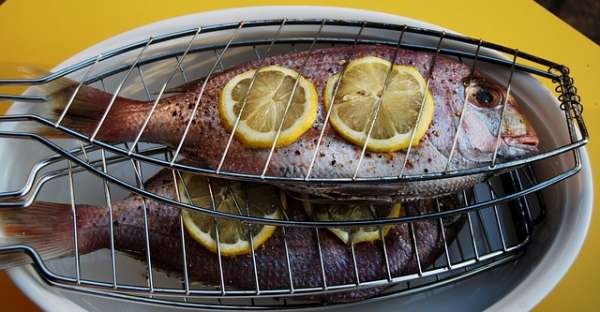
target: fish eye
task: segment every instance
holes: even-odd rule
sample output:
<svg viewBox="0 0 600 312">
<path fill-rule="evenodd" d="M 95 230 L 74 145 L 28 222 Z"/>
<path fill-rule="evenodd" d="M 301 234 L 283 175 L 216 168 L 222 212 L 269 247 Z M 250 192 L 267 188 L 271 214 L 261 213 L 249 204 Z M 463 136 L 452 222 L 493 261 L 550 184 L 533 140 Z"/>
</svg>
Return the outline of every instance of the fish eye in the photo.
<svg viewBox="0 0 600 312">
<path fill-rule="evenodd" d="M 478 102 L 482 104 L 488 105 L 493 101 L 493 97 L 491 93 L 488 91 L 484 89 L 479 89 L 475 95 L 475 96 Z"/>
<path fill-rule="evenodd" d="M 479 81 L 474 84 L 469 85 L 467 88 L 468 98 L 469 102 L 478 107 L 483 108 L 489 109 L 494 108 L 502 104 L 503 98 L 503 93 L 500 88 L 493 85 L 490 85 L 481 81 Z"/>
</svg>

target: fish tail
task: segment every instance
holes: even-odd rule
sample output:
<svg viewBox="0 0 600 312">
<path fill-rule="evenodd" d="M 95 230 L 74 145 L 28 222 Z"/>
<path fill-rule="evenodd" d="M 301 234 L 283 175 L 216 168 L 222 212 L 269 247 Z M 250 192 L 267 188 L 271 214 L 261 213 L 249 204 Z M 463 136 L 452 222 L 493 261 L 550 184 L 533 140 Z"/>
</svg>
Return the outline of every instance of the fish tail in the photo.
<svg viewBox="0 0 600 312">
<path fill-rule="evenodd" d="M 70 205 L 65 204 L 37 202 L 31 206 L 24 208 L 0 208 L 0 246 L 3 247 L 11 245 L 26 245 L 35 249 L 42 259 L 46 260 L 71 254 L 73 250 L 73 219 Z M 0 270 L 2 270 L 26 264 L 33 263 L 32 258 L 21 252 L 12 252 L 8 253 L 0 252 Z"/>
<path fill-rule="evenodd" d="M 131 111 L 131 108 L 139 108 L 143 102 L 119 97 L 115 98 L 108 114 L 105 116 L 114 95 L 87 85 L 79 86 L 78 82 L 65 77 L 61 77 L 43 85 L 32 87 L 35 95 L 44 96 L 48 99 L 43 105 L 43 110 L 40 114 L 51 121 L 60 122 L 60 125 L 88 136 L 92 135 L 103 118 L 102 131 L 98 131 L 98 138 L 106 140 L 107 136 L 111 141 L 119 141 L 129 139 L 120 137 L 123 133 L 112 128 L 123 126 L 123 118 L 127 117 L 127 111 Z M 71 136 L 50 126 L 40 124 L 32 129 L 26 129 L 32 132 L 49 138 L 71 138 Z M 36 77 L 45 76 L 42 71 L 28 67 L 19 69 Z M 74 92 L 78 93 L 73 97 Z"/>
</svg>

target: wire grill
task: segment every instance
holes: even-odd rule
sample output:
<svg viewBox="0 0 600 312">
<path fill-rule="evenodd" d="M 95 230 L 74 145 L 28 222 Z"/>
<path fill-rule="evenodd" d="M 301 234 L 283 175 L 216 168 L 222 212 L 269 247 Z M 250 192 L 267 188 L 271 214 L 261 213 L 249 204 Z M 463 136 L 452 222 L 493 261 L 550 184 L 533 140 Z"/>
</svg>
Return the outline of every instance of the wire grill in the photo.
<svg viewBox="0 0 600 312">
<path fill-rule="evenodd" d="M 183 306 L 203 307 L 264 309 L 310 307 L 321 302 L 305 298 L 309 295 L 319 295 L 382 286 L 391 287 L 373 300 L 383 297 L 403 295 L 456 281 L 516 259 L 523 253 L 531 238 L 533 228 L 544 216 L 540 194 L 533 194 L 508 202 L 477 210 L 464 212 L 453 212 L 448 216 L 434 218 L 446 234 L 446 222 L 450 219 L 463 218 L 465 225 L 453 241 L 443 236 L 444 250 L 439 258 L 433 265 L 425 267 L 419 261 L 417 270 L 398 275 L 389 275 L 385 279 L 365 280 L 358 279 L 354 283 L 329 285 L 325 276 L 320 287 L 294 287 L 292 283 L 287 289 L 231 289 L 222 282 L 225 278 L 221 270 L 221 285 L 203 286 L 189 282 L 186 263 L 182 263 L 181 278 L 175 279 L 182 284 L 169 287 L 160 285 L 160 273 L 153 265 L 150 248 L 146 248 L 144 271 L 147 278 L 132 280 L 117 273 L 123 256 L 116 253 L 114 237 L 105 263 L 103 275 L 91 279 L 86 277 L 85 262 L 90 260 L 81 254 L 76 247 L 73 257 L 61 260 L 64 266 L 43 260 L 36 250 L 26 245 L 3 246 L 0 250 L 4 252 L 24 252 L 33 258 L 36 269 L 47 282 L 55 286 L 114 297 Z M 10 194 L 2 204 L 6 206 L 26 206 L 42 194 L 45 187 L 56 184 L 69 189 L 68 197 L 72 205 L 76 207 L 78 197 L 74 181 L 77 175 L 90 175 L 88 170 L 67 160 L 60 155 L 55 155 L 37 163 L 27 185 L 23 190 Z M 532 168 L 528 167 L 507 174 L 460 194 L 465 205 L 492 199 L 507 192 L 518 191 L 536 183 Z M 123 156 L 108 153 L 88 144 L 71 153 L 88 158 L 90 166 L 111 172 L 126 170 L 131 179 L 139 182 L 144 179 L 143 172 L 156 171 L 156 167 L 142 166 L 136 161 Z M 119 187 L 104 180 L 100 180 L 104 186 L 106 206 L 119 195 Z M 156 149 L 154 153 L 163 155 L 164 159 L 169 159 L 169 150 Z M 419 260 L 419 251 L 413 233 L 414 256 Z M 260 274 L 255 268 L 256 285 L 260 284 Z M 77 247 L 77 232 L 74 226 L 73 239 Z M 144 225 L 148 232 L 148 218 L 144 213 Z M 414 232 L 413 224 L 419 221 L 406 221 Z M 72 212 L 75 220 L 77 211 L 73 208 Z M 290 282 L 294 273 L 290 268 Z M 320 227 L 313 227 L 317 234 Z M 184 259 L 188 258 L 183 248 Z M 293 253 L 294 249 L 290 248 L 288 252 Z M 282 228 L 293 228 L 289 225 Z"/>
<path fill-rule="evenodd" d="M 0 85 L 28 85 L 43 84 L 78 71 L 83 72 L 82 80 L 71 97 L 69 103 L 57 121 L 38 115 L 22 115 L 2 116 L 2 121 L 15 121 L 32 120 L 64 132 L 75 138 L 86 141 L 111 151 L 171 168 L 217 176 L 260 181 L 270 180 L 304 182 L 337 183 L 417 181 L 454 177 L 480 173 L 492 173 L 520 166 L 530 162 L 550 158 L 582 146 L 586 143 L 588 135 L 581 114 L 582 108 L 567 67 L 523 52 L 484 41 L 438 31 L 397 25 L 327 20 L 289 20 L 285 19 L 207 26 L 150 38 L 96 56 L 44 77 L 34 79 L 0 80 Z M 363 148 L 353 177 L 325 178 L 310 177 L 325 126 L 321 131 L 308 173 L 303 177 L 272 176 L 266 174 L 275 146 L 274 142 L 261 175 L 222 171 L 239 118 L 234 126 L 217 168 L 207 168 L 181 163 L 180 152 L 189 131 L 193 118 L 189 119 L 183 135 L 174 151 L 174 157 L 169 161 L 148 157 L 136 152 L 136 147 L 152 116 L 158 103 L 178 73 L 186 82 L 188 78 L 184 66 L 184 60 L 191 54 L 207 51 L 213 52 L 215 56 L 204 75 L 205 79 L 194 106 L 192 117 L 196 115 L 206 82 L 218 71 L 226 68 L 223 62 L 239 48 L 250 48 L 258 60 L 275 54 L 274 50 L 282 46 L 294 49 L 303 44 L 309 44 L 307 57 L 317 44 L 341 45 L 380 44 L 435 53 L 430 68 L 434 67 L 437 54 L 453 56 L 462 60 L 472 60 L 473 71 L 485 64 L 493 64 L 508 71 L 508 80 L 501 82 L 507 86 L 506 99 L 510 93 L 514 73 L 528 73 L 557 83 L 557 91 L 566 115 L 566 121 L 569 132 L 577 127 L 582 134 L 571 133 L 570 142 L 528 158 L 499 163 L 496 157 L 500 140 L 497 140 L 491 163 L 487 166 L 469 169 L 451 170 L 450 165 L 442 172 L 433 172 L 415 175 L 404 175 L 408 155 L 398 176 L 361 177 L 359 173 L 368 140 Z M 97 140 L 97 136 L 117 97 L 121 92 L 132 74 L 137 74 L 147 96 L 152 102 L 152 108 L 133 143 L 126 149 Z M 124 74 L 116 86 L 107 109 L 89 137 L 65 127 L 61 123 L 82 85 L 97 82 L 119 73 Z M 162 78 L 156 96 L 152 97 L 144 80 L 142 66 L 173 57 L 176 64 L 166 71 L 168 76 Z M 149 49 L 154 46 L 187 38 L 183 50 L 155 55 Z M 88 77 L 104 62 L 125 55 L 134 60 L 111 70 Z M 0 95 L 0 99 L 38 102 L 46 99 L 38 96 Z M 254 38 L 243 41 L 243 32 L 263 31 L 273 36 L 267 40 Z M 384 39 L 368 36 L 366 31 L 393 32 Z M 298 26 L 305 28 L 316 27 L 315 32 L 306 31 L 300 32 L 311 36 L 297 37 Z M 211 43 L 210 35 L 224 33 L 223 42 Z M 510 56 L 512 61 L 482 51 L 500 51 Z M 341 31 L 351 34 L 348 38 L 330 35 Z M 378 112 L 377 108 L 370 119 L 371 129 Z M 259 46 L 266 46 L 264 53 L 259 52 Z M 445 46 L 460 44 L 460 49 Z M 503 107 L 500 123 L 504 122 L 504 111 Z M 333 28 L 326 35 L 324 27 Z M 324 126 L 330 115 L 327 111 Z M 457 146 L 454 142 L 451 154 Z M 422 44 L 432 41 L 436 44 Z"/>
<path fill-rule="evenodd" d="M 572 154 L 573 166 L 515 194 L 510 194 L 486 202 L 465 206 L 463 211 L 495 204 L 537 191 L 568 178 L 581 169 L 579 148 L 587 143 L 588 135 L 581 113 L 582 108 L 568 68 L 526 53 L 484 41 L 432 30 L 397 25 L 329 20 L 283 20 L 247 22 L 201 27 L 149 38 L 96 56 L 39 79 L 21 80 L 0 80 L 0 85 L 15 84 L 43 84 L 79 71 L 82 76 L 79 87 L 86 84 L 105 89 L 116 96 L 124 92 L 126 88 L 135 89 L 127 94 L 151 102 L 154 107 L 169 86 L 189 81 L 191 72 L 195 72 L 200 77 L 206 77 L 237 63 L 274 54 L 277 48 L 284 51 L 314 48 L 315 44 L 333 45 L 382 44 L 433 52 L 444 55 L 454 56 L 465 62 L 471 59 L 473 68 L 485 69 L 486 64 L 505 71 L 508 94 L 511 90 L 512 77 L 525 73 L 533 74 L 540 79 L 549 79 L 556 84 L 556 89 L 565 117 L 565 126 L 552 130 L 557 133 L 563 131 L 568 133 L 568 142 L 561 143 L 533 156 L 503 163 L 491 163 L 488 167 L 441 172 L 432 172 L 416 176 L 392 177 L 388 176 L 323 179 L 259 176 L 192 166 L 178 161 L 179 146 L 168 160 L 152 156 L 140 149 L 137 140 L 126 147 L 106 143 L 73 131 L 60 125 L 61 118 L 54 121 L 37 114 L 0 115 L 0 123 L 29 121 L 53 127 L 70 135 L 74 138 L 102 148 L 107 151 L 164 167 L 218 177 L 226 177 L 260 182 L 278 180 L 311 186 L 315 183 L 390 183 L 397 181 L 421 181 L 484 173 L 498 173 L 525 165 Z M 90 170 L 106 179 L 150 198 L 222 217 L 241 219 L 252 222 L 286 224 L 286 221 L 276 221 L 217 212 L 208 207 L 197 207 L 144 191 L 134 184 L 128 183 L 88 166 Z M 32 139 L 84 166 L 83 162 L 47 138 L 14 129 L 0 132 L 3 137 Z M 37 96 L 10 96 L 0 95 L 0 99 L 16 99 L 20 101 L 43 101 Z M 365 221 L 362 225 L 392 223 L 402 221 L 389 219 Z M 512 55 L 512 62 L 491 54 L 490 50 Z M 299 37 L 298 33 L 304 35 L 311 26 L 317 30 L 308 37 Z M 153 86 L 148 85 L 148 72 L 155 73 Z M 183 61 L 192 55 L 197 55 L 190 65 Z M 444 46 L 443 42 L 458 42 L 459 46 Z M 191 68 L 195 63 L 206 64 L 205 68 Z M 114 67 L 103 63 L 116 58 Z M 269 39 L 260 39 L 265 32 L 273 36 Z M 307 226 L 318 226 L 318 223 L 300 222 Z M 387 38 L 377 37 L 380 32 L 387 32 Z M 166 44 L 151 51 L 153 45 Z M 127 83 L 136 75 L 135 83 Z M 210 34 L 223 36 L 211 39 Z M 245 30 L 255 31 L 243 36 Z M 71 103 L 76 95 L 78 87 L 71 98 Z M 106 66 L 105 70 L 98 70 L 102 65 Z M 326 32 L 325 27 L 334 28 Z M 419 216 L 414 219 L 424 218 L 428 216 Z M 342 225 L 360 224 L 353 222 Z M 524 60 L 523 64 L 516 59 Z"/>
<path fill-rule="evenodd" d="M 107 280 L 82 278 L 82 260 L 77 248 L 73 259 L 75 271 L 70 274 L 59 272 L 40 257 L 37 251 L 26 245 L 3 246 L 2 252 L 25 252 L 34 259 L 36 269 L 49 284 L 101 295 L 174 305 L 226 309 L 254 308 L 263 309 L 306 307 L 318 304 L 302 296 L 382 286 L 392 286 L 378 297 L 403 295 L 455 281 L 510 261 L 521 255 L 530 239 L 533 227 L 544 216 L 543 199 L 539 191 L 577 173 L 581 168 L 579 148 L 587 143 L 588 135 L 581 115 L 582 106 L 568 68 L 526 53 L 484 41 L 443 32 L 400 25 L 331 20 L 283 20 L 253 21 L 201 27 L 153 37 L 101 54 L 38 79 L 0 80 L 0 85 L 30 85 L 45 84 L 64 76 L 78 78 L 80 84 L 71 98 L 72 102 L 81 86 L 90 85 L 105 89 L 114 95 L 125 94 L 147 100 L 155 107 L 170 86 L 212 75 L 248 58 L 262 59 L 279 51 L 311 50 L 318 46 L 369 44 L 381 44 L 451 56 L 477 67 L 493 66 L 505 71 L 508 94 L 514 76 L 528 74 L 555 83 L 569 140 L 532 157 L 503 163 L 493 162 L 486 167 L 456 171 L 435 172 L 416 176 L 408 175 L 389 177 L 360 177 L 325 179 L 309 177 L 295 178 L 262 175 L 252 175 L 221 170 L 227 149 L 218 168 L 201 168 L 182 163 L 179 155 L 186 134 L 175 149 L 140 143 L 141 130 L 135 141 L 128 144 L 109 144 L 95 139 L 108 110 L 90 137 L 61 126 L 66 110 L 57 121 L 35 114 L 0 116 L 0 124 L 32 122 L 52 127 L 73 137 L 79 145 L 62 144 L 17 128 L 1 128 L 0 137 L 38 142 L 55 154 L 36 162 L 22 188 L 0 192 L 0 207 L 27 207 L 36 200 L 46 184 L 61 183 L 69 190 L 69 201 L 74 207 L 78 203 L 73 176 L 91 174 L 101 179 L 106 205 L 110 206 L 116 190 L 134 192 L 152 200 L 222 218 L 234 219 L 250 223 L 273 224 L 283 228 L 304 227 L 315 231 L 332 226 L 379 226 L 404 223 L 411 225 L 421 220 L 437 220 L 443 229 L 444 218 L 463 216 L 465 225 L 454 241 L 444 239 L 444 253 L 433 266 L 421 267 L 420 263 L 416 272 L 381 280 L 361 281 L 345 285 L 324 285 L 312 288 L 290 288 L 271 290 L 248 290 L 226 289 L 221 271 L 221 284 L 216 287 L 196 286 L 189 281 L 186 263 L 182 263 L 181 285 L 166 287 L 157 284 L 149 247 L 145 256 L 147 277 L 142 283 L 124 283 L 117 273 L 118 255 L 114 247 L 113 229 L 110 221 L 111 244 Z M 210 207 L 200 207 L 185 203 L 178 198 L 168 198 L 146 191 L 142 184 L 149 172 L 168 167 L 177 180 L 181 171 L 260 182 L 274 180 L 298 183 L 370 183 L 429 180 L 482 173 L 500 174 L 490 181 L 458 195 L 464 200 L 459 208 L 397 218 L 331 222 L 276 220 L 219 212 Z M 535 163 L 572 155 L 572 168 L 546 174 L 539 181 L 534 169 Z M 38 103 L 47 100 L 39 95 L 0 95 L 0 99 Z M 497 51 L 509 56 L 511 61 L 497 56 L 490 51 Z M 143 215 L 148 247 L 148 219 Z M 196 66 L 185 61 L 191 57 L 202 65 Z M 266 32 L 274 35 L 268 40 L 261 36 Z M 77 235 L 75 227 L 74 240 L 77 247 Z M 110 166 L 119 166 L 120 170 L 112 170 Z M 184 262 L 187 252 L 182 249 Z"/>
</svg>

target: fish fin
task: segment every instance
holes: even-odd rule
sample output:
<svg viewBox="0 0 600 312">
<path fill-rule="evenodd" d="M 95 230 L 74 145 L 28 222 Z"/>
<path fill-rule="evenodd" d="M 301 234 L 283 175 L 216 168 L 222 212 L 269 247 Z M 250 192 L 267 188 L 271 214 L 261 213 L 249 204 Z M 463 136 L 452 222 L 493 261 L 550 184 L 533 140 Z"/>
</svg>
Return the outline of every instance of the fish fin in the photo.
<svg viewBox="0 0 600 312">
<path fill-rule="evenodd" d="M 184 93 L 188 91 L 185 87 L 179 86 L 175 86 L 177 87 L 173 87 L 166 89 L 163 93 L 164 95 L 177 94 Z M 152 95 L 154 96 L 156 96 L 160 93 L 156 92 L 153 92 Z"/>
<path fill-rule="evenodd" d="M 199 87 L 199 85 L 198 81 L 191 81 L 183 84 L 172 87 L 167 88 L 165 91 L 166 94 L 175 93 L 184 93 L 189 92 Z"/>
<path fill-rule="evenodd" d="M 31 206 L 24 208 L 8 208 L 0 209 L 0 246 L 4 247 L 12 245 L 26 245 L 35 249 L 42 259 L 46 260 L 72 254 L 73 246 L 72 228 L 73 220 L 70 206 L 66 204 L 37 202 Z M 31 263 L 33 262 L 32 258 L 22 252 L 12 252 L 10 253 L 0 253 L 0 270 Z"/>
<path fill-rule="evenodd" d="M 47 102 L 38 105 L 44 105 L 40 115 L 54 122 L 60 121 L 60 125 L 88 136 L 92 134 L 107 110 L 113 95 L 88 85 L 82 85 L 69 105 L 72 96 L 79 86 L 79 82 L 65 77 L 61 77 L 45 84 L 32 87 L 32 91 L 34 95 L 47 97 Z M 117 118 L 124 115 L 117 112 L 134 104 L 145 103 L 121 97 L 116 97 L 112 107 L 103 124 L 121 124 Z M 71 138 L 73 137 L 48 125 L 39 124 L 25 130 L 50 138 Z M 19 71 L 30 77 L 46 77 L 48 73 L 32 67 L 20 67 Z M 64 112 L 68 105 L 68 111 Z"/>
<path fill-rule="evenodd" d="M 196 81 L 192 81 L 184 84 L 166 88 L 164 92 L 163 91 L 163 96 L 174 95 L 189 92 L 196 88 L 198 84 Z M 158 96 L 160 92 L 152 92 L 151 95 L 154 96 Z"/>
</svg>

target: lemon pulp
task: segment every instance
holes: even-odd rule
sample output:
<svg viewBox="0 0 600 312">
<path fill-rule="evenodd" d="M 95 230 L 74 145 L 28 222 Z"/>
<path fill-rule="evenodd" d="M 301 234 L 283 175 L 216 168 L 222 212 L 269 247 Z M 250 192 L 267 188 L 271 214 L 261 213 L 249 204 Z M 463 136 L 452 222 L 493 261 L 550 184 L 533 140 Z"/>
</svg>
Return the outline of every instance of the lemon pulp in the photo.
<svg viewBox="0 0 600 312">
<path fill-rule="evenodd" d="M 330 122 L 334 129 L 347 140 L 362 147 L 367 140 L 369 129 L 378 104 L 380 107 L 367 143 L 367 150 L 374 152 L 391 152 L 407 148 L 411 143 L 412 132 L 414 131 L 413 146 L 417 145 L 426 132 L 433 118 L 434 108 L 434 101 L 425 81 L 417 69 L 413 66 L 393 65 L 390 73 L 391 62 L 377 57 L 367 56 L 350 62 L 347 67 L 340 82 L 334 100 L 333 96 L 340 74 L 335 74 L 329 78 L 324 91 L 324 102 L 327 109 L 332 105 L 330 118 Z"/>
<path fill-rule="evenodd" d="M 396 203 L 391 205 L 377 205 L 366 203 L 328 204 L 314 204 L 305 199 L 303 206 L 306 212 L 314 221 L 350 221 L 400 217 L 402 213 L 402 208 L 400 203 Z M 386 225 L 382 227 L 376 226 L 352 227 L 332 227 L 326 228 L 346 244 L 352 243 L 371 242 L 381 239 L 381 235 L 385 236 L 394 225 Z"/>
<path fill-rule="evenodd" d="M 229 80 L 222 90 L 220 98 L 219 109 L 221 118 L 227 129 L 232 130 L 238 117 L 239 121 L 235 134 L 236 138 L 245 145 L 252 148 L 270 148 L 275 140 L 278 131 L 281 124 L 281 132 L 277 140 L 276 147 L 286 146 L 298 140 L 313 124 L 316 118 L 318 97 L 314 85 L 309 81 L 291 69 L 280 66 L 272 65 L 263 68 L 250 70 L 240 74 Z"/>
<path fill-rule="evenodd" d="M 204 176 L 188 174 L 183 174 L 181 179 L 178 183 L 178 188 L 182 202 L 188 203 L 200 207 L 209 208 L 226 213 L 276 219 L 281 219 L 281 205 L 279 191 L 271 186 L 259 184 L 250 184 L 217 179 L 211 179 L 210 183 L 214 200 L 214 208 L 212 202 L 208 179 Z M 247 254 L 265 243 L 273 234 L 276 228 L 275 226 L 244 222 L 222 218 L 216 218 L 200 212 L 196 212 L 185 209 L 182 213 L 185 228 L 192 238 L 206 248 L 215 253 L 219 252 L 224 256 L 231 256 Z M 217 251 L 217 240 L 219 248 Z"/>
</svg>

